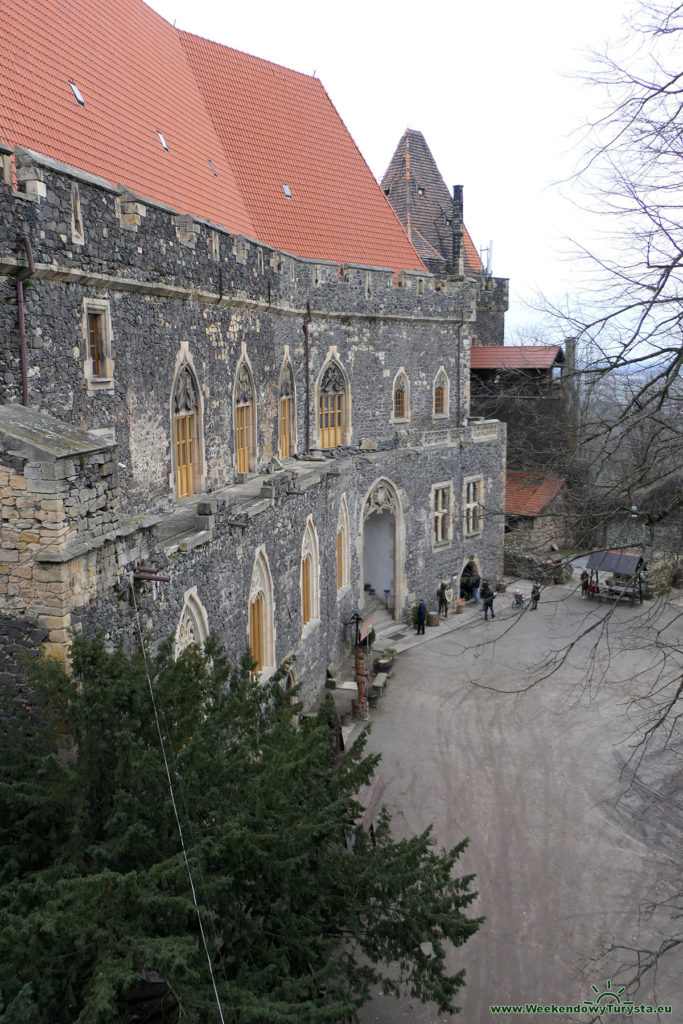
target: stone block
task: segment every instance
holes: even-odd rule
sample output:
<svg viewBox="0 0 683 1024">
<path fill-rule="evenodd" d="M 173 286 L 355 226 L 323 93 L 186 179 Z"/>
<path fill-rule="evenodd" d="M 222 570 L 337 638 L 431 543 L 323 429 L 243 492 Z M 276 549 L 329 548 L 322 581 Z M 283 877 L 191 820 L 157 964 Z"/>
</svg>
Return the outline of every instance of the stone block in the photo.
<svg viewBox="0 0 683 1024">
<path fill-rule="evenodd" d="M 47 641 L 42 643 L 41 648 L 44 655 L 48 658 L 56 661 L 65 666 L 68 661 L 68 646 L 64 643 L 58 643 Z"/>
<path fill-rule="evenodd" d="M 41 626 L 50 630 L 57 629 L 62 629 L 66 628 L 70 625 L 71 617 L 69 613 L 62 615 L 44 615 L 40 616 L 39 621 Z"/>
</svg>

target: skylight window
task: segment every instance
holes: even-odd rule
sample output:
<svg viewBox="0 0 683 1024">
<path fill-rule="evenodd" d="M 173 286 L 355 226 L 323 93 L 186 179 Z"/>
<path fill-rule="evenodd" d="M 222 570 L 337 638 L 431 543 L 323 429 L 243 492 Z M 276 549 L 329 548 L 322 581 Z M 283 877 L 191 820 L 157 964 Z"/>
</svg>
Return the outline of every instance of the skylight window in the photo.
<svg viewBox="0 0 683 1024">
<path fill-rule="evenodd" d="M 419 186 L 417 188 L 417 193 L 420 197 L 425 195 L 425 190 L 423 187 Z"/>
<path fill-rule="evenodd" d="M 77 101 L 81 106 L 85 106 L 85 101 L 79 89 L 75 83 L 69 80 L 69 84 Z"/>
<path fill-rule="evenodd" d="M 211 159 L 208 159 L 209 166 L 214 176 L 218 176 L 215 168 Z"/>
<path fill-rule="evenodd" d="M 157 131 L 157 134 L 164 150 L 168 152 L 169 147 L 168 146 L 163 135 L 160 131 Z"/>
<path fill-rule="evenodd" d="M 286 198 L 291 199 L 292 197 L 292 193 L 290 187 L 286 184 L 283 183 L 282 186 L 283 191 L 286 197 Z"/>
</svg>

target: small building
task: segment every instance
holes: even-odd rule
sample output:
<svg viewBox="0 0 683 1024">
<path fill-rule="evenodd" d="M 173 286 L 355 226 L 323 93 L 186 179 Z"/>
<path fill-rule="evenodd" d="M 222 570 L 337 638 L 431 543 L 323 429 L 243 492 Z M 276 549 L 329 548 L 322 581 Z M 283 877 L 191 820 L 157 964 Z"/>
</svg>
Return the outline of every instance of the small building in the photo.
<svg viewBox="0 0 683 1024">
<path fill-rule="evenodd" d="M 564 542 L 566 529 L 564 502 L 565 478 L 558 475 L 508 470 L 506 479 L 505 524 L 506 534 L 517 534 L 529 551 L 547 550 L 554 543 L 561 547 Z"/>
</svg>

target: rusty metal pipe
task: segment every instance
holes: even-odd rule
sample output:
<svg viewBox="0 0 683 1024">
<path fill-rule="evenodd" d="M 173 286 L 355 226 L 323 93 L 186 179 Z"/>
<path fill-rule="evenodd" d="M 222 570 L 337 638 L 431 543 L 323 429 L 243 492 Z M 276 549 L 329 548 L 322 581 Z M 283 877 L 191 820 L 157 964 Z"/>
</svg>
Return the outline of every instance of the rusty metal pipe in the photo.
<svg viewBox="0 0 683 1024">
<path fill-rule="evenodd" d="M 27 357 L 26 344 L 24 298 L 23 281 L 31 278 L 35 271 L 35 266 L 30 242 L 27 235 L 19 235 L 16 242 L 15 252 L 19 253 L 22 248 L 26 251 L 28 266 L 20 269 L 17 274 L 17 296 L 20 342 L 20 353 L 22 384 L 22 403 L 25 407 L 29 407 Z"/>
<path fill-rule="evenodd" d="M 303 320 L 304 348 L 305 374 L 305 391 L 306 397 L 305 420 L 305 453 L 310 452 L 310 364 L 309 341 L 309 325 L 312 321 L 311 304 L 308 300 L 306 314 Z"/>
</svg>

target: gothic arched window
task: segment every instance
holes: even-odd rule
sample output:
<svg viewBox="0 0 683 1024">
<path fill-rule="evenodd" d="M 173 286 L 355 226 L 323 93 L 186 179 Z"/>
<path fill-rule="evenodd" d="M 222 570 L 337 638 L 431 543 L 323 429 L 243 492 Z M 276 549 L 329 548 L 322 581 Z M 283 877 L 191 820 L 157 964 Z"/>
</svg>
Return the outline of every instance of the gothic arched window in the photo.
<svg viewBox="0 0 683 1024">
<path fill-rule="evenodd" d="M 337 525 L 337 591 L 349 586 L 350 576 L 350 549 L 349 540 L 350 534 L 348 508 L 346 499 L 343 495 Z"/>
<path fill-rule="evenodd" d="M 275 665 L 274 613 L 273 587 L 272 578 L 265 550 L 262 546 L 257 551 L 253 567 L 249 599 L 249 645 L 255 662 L 254 671 L 259 672 L 272 669 Z"/>
<path fill-rule="evenodd" d="M 200 412 L 197 381 L 189 365 L 185 362 L 177 375 L 173 399 L 173 425 L 176 492 L 179 499 L 195 493 L 201 459 L 200 452 Z"/>
<path fill-rule="evenodd" d="M 310 623 L 319 620 L 320 616 L 319 605 L 319 554 L 317 534 L 311 517 L 309 516 L 303 538 L 301 557 L 301 591 L 302 629 Z"/>
<path fill-rule="evenodd" d="M 284 361 L 280 377 L 279 394 L 279 452 L 282 459 L 289 458 L 296 450 L 296 426 L 294 397 L 295 389 L 292 367 L 288 360 Z"/>
<path fill-rule="evenodd" d="M 197 647 L 205 642 L 209 634 L 207 612 L 198 596 L 196 586 L 185 592 L 183 607 L 175 636 L 174 655 L 176 659 L 182 651 L 188 648 Z"/>
<path fill-rule="evenodd" d="M 329 449 L 343 444 L 348 410 L 347 382 L 340 364 L 334 361 L 329 363 L 321 379 L 319 390 L 319 445 L 321 449 Z"/>
<path fill-rule="evenodd" d="M 394 381 L 393 392 L 393 420 L 406 420 L 410 418 L 410 394 L 409 383 L 405 372 L 401 369 L 397 374 Z"/>
<path fill-rule="evenodd" d="M 449 380 L 445 371 L 442 366 L 438 372 L 434 382 L 433 399 L 433 417 L 448 416 L 449 412 Z"/>
<path fill-rule="evenodd" d="M 254 466 L 256 459 L 256 448 L 255 397 L 252 377 L 246 361 L 242 361 L 238 371 L 235 386 L 235 439 L 236 467 L 238 473 L 249 473 Z"/>
</svg>

